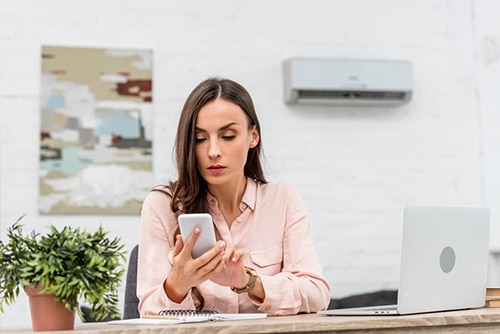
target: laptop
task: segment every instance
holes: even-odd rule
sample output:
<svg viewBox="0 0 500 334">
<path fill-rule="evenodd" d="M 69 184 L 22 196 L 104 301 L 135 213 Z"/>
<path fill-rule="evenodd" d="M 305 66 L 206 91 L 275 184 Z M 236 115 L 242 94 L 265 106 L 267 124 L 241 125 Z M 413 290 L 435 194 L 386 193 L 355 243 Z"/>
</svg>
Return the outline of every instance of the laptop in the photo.
<svg viewBox="0 0 500 334">
<path fill-rule="evenodd" d="M 490 209 L 481 207 L 416 206 L 407 204 L 403 209 L 401 260 L 397 304 L 326 310 L 317 313 L 327 315 L 399 315 L 476 308 L 485 306 L 488 269 L 490 216 Z"/>
</svg>

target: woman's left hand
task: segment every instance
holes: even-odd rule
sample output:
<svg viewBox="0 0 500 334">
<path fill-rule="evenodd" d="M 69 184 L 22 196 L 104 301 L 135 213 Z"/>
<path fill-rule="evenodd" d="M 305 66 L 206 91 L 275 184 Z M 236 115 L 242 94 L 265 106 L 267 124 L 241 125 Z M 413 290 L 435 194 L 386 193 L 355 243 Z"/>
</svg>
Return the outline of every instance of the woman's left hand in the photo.
<svg viewBox="0 0 500 334">
<path fill-rule="evenodd" d="M 243 251 L 234 249 L 233 245 L 226 245 L 225 252 L 225 263 L 224 267 L 220 273 L 209 280 L 211 280 L 219 285 L 235 287 L 244 287 L 248 282 L 249 278 L 245 271 L 244 262 L 244 255 Z"/>
</svg>

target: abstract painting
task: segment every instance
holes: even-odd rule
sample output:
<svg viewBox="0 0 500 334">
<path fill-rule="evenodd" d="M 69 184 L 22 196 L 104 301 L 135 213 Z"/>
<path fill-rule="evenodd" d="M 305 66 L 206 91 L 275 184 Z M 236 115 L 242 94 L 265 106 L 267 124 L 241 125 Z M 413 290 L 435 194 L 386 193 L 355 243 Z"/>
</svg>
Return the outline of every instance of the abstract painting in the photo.
<svg viewBox="0 0 500 334">
<path fill-rule="evenodd" d="M 67 47 L 55 46 L 42 46 L 40 107 L 41 119 L 40 137 L 39 210 L 41 214 L 138 214 L 143 199 L 151 187 L 153 177 L 152 164 L 152 50 L 147 50 Z"/>
</svg>

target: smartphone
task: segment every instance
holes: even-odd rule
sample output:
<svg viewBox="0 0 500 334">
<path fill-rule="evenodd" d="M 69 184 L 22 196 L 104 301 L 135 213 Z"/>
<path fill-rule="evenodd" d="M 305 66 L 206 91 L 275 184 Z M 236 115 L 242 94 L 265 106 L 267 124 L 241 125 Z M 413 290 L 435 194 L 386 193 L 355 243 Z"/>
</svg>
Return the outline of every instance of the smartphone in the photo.
<svg viewBox="0 0 500 334">
<path fill-rule="evenodd" d="M 214 228 L 211 215 L 207 213 L 192 213 L 190 214 L 180 214 L 178 218 L 179 225 L 182 238 L 185 243 L 195 227 L 199 227 L 201 229 L 201 233 L 194 246 L 192 252 L 192 257 L 197 258 L 216 245 L 216 240 Z"/>
</svg>

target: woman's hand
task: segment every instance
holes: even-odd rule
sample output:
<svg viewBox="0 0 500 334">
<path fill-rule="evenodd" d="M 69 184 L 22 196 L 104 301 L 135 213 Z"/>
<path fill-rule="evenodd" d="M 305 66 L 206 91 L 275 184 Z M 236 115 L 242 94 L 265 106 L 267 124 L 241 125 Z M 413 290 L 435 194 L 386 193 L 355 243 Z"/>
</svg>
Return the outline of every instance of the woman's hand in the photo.
<svg viewBox="0 0 500 334">
<path fill-rule="evenodd" d="M 218 241 L 215 246 L 196 259 L 192 258 L 191 253 L 195 243 L 199 236 L 201 231 L 197 226 L 186 241 L 184 245 L 181 235 L 177 235 L 173 253 L 173 262 L 172 269 L 164 284 L 164 288 L 167 295 L 172 301 L 179 303 L 183 300 L 191 288 L 199 285 L 208 279 L 215 277 L 223 270 L 225 263 L 225 248 L 226 246 L 224 241 Z"/>
<path fill-rule="evenodd" d="M 240 250 L 235 250 L 232 245 L 226 245 L 225 252 L 225 265 L 222 271 L 217 275 L 211 278 L 212 281 L 220 285 L 226 286 L 237 287 L 244 287 L 248 283 L 249 277 L 246 273 L 244 267 L 244 253 Z"/>
</svg>

